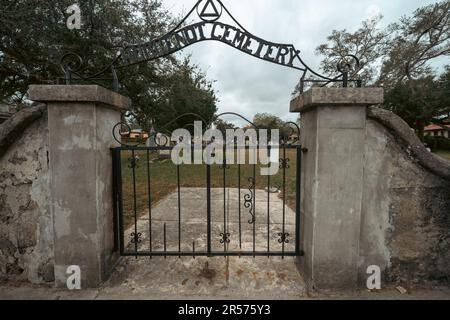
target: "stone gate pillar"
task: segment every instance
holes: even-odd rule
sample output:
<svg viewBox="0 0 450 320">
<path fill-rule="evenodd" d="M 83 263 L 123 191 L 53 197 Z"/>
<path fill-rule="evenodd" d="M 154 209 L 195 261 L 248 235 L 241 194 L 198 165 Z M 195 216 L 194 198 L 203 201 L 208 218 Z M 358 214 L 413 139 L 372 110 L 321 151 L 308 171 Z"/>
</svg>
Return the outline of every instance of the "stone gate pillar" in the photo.
<svg viewBox="0 0 450 320">
<path fill-rule="evenodd" d="M 291 112 L 301 112 L 301 143 L 308 151 L 303 153 L 302 164 L 301 215 L 301 242 L 305 256 L 300 258 L 299 265 L 310 290 L 329 290 L 356 289 L 358 280 L 358 266 L 363 186 L 363 175 L 366 123 L 366 110 L 368 106 L 383 103 L 383 90 L 379 88 L 313 88 L 291 101 Z"/>
<path fill-rule="evenodd" d="M 48 108 L 48 128 L 49 143 L 48 162 L 50 173 L 50 209 L 53 218 L 54 236 L 55 281 L 57 286 L 65 287 L 67 277 L 66 270 L 69 265 L 78 265 L 81 270 L 81 288 L 97 286 L 107 278 L 116 258 L 114 252 L 114 234 L 112 190 L 112 162 L 110 148 L 116 146 L 112 134 L 112 127 L 120 121 L 121 109 L 130 107 L 130 100 L 118 94 L 96 85 L 31 85 L 28 92 L 30 100 L 46 103 Z"/>
</svg>

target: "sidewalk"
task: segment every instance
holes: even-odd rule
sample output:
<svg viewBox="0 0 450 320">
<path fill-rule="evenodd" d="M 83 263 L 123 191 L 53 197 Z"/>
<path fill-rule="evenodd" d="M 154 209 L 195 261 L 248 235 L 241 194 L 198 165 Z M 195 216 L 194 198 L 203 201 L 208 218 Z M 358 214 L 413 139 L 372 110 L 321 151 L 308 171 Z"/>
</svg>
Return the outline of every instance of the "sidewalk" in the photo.
<svg viewBox="0 0 450 320">
<path fill-rule="evenodd" d="M 177 293 L 164 295 L 132 289 L 121 288 L 119 287 L 82 290 L 78 291 L 71 291 L 51 288 L 44 286 L 29 286 L 15 284 L 17 285 L 0 286 L 0 300 L 7 300 L 17 299 L 22 300 L 212 300 L 238 300 L 242 298 L 238 296 L 220 295 L 212 297 L 208 295 L 182 295 Z M 340 300 L 344 299 L 355 300 L 450 300 L 450 289 L 441 288 L 431 289 L 415 289 L 409 294 L 401 294 L 394 288 L 387 288 L 377 292 L 371 292 L 364 290 L 353 294 L 347 293 L 328 295 L 323 294 L 319 295 L 312 295 L 308 296 L 307 294 L 289 297 L 283 295 L 276 298 L 272 295 L 267 296 L 263 293 L 252 297 L 244 297 L 243 300 L 268 300 L 272 299 L 295 300 Z"/>
</svg>

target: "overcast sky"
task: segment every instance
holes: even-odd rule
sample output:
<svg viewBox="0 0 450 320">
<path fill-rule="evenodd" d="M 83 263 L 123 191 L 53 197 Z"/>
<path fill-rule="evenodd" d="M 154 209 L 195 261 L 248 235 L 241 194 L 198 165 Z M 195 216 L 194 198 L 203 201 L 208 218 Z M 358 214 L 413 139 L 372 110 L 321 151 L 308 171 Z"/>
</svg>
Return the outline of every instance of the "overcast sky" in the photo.
<svg viewBox="0 0 450 320">
<path fill-rule="evenodd" d="M 279 43 L 293 44 L 301 53 L 303 61 L 317 71 L 321 58 L 314 53 L 316 47 L 322 43 L 333 29 L 355 31 L 360 25 L 362 20 L 381 12 L 384 16 L 381 27 L 398 20 L 402 15 L 410 15 L 417 7 L 437 2 L 428 0 L 221 0 L 242 26 L 255 35 L 268 41 Z M 220 100 L 219 105 L 219 112 L 237 112 L 251 119 L 256 113 L 265 112 L 275 114 L 285 120 L 295 120 L 296 116 L 289 113 L 290 95 L 300 77 L 301 72 L 254 58 L 222 43 L 214 41 L 208 41 L 195 44 L 183 50 L 181 55 L 191 54 L 193 62 L 205 71 L 209 80 L 216 80 L 214 87 Z M 165 8 L 176 15 L 187 14 L 198 0 L 163 0 Z M 193 13 L 194 21 L 200 21 L 197 15 Z M 240 124 L 232 118 L 225 119 Z"/>
</svg>

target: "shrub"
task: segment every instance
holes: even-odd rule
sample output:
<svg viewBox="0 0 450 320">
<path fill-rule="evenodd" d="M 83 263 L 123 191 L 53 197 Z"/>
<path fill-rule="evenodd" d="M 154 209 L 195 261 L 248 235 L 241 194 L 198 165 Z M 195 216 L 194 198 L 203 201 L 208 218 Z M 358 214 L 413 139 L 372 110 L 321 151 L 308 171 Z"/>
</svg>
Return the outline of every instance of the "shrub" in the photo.
<svg viewBox="0 0 450 320">
<path fill-rule="evenodd" d="M 450 150 L 450 139 L 444 137 L 438 136 L 439 137 L 433 136 L 425 136 L 424 141 L 425 145 L 433 151 L 438 150 Z"/>
</svg>

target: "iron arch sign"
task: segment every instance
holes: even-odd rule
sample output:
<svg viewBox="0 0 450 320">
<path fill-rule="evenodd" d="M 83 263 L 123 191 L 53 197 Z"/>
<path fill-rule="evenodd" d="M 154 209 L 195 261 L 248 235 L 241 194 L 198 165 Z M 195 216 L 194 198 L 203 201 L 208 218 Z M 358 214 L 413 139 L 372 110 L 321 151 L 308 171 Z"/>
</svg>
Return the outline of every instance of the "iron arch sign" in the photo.
<svg viewBox="0 0 450 320">
<path fill-rule="evenodd" d="M 176 52 L 195 43 L 208 40 L 212 40 L 221 42 L 250 55 L 267 61 L 303 71 L 307 69 L 307 67 L 300 58 L 300 50 L 289 44 L 282 44 L 270 42 L 253 35 L 240 25 L 223 5 L 220 0 L 200 0 L 196 5 L 189 15 L 184 18 L 180 25 L 164 36 L 144 44 L 128 46 L 121 50 L 122 61 L 124 65 L 129 65 L 147 61 Z M 195 10 L 201 21 L 188 26 L 180 27 L 191 15 Z M 219 21 L 223 12 L 228 13 L 231 18 L 236 24 L 236 27 Z"/>
<path fill-rule="evenodd" d="M 350 55 L 343 57 L 336 67 L 340 74 L 335 77 L 328 77 L 320 74 L 311 69 L 302 59 L 300 55 L 301 51 L 291 44 L 284 44 L 268 41 L 254 35 L 245 29 L 233 16 L 220 0 L 198 0 L 195 5 L 176 27 L 164 35 L 145 43 L 139 44 L 127 45 L 122 48 L 112 63 L 101 71 L 91 76 L 82 76 L 79 71 L 81 69 L 82 61 L 81 57 L 73 53 L 65 54 L 61 60 L 61 66 L 65 73 L 66 83 L 70 83 L 73 79 L 87 81 L 96 79 L 104 73 L 110 70 L 113 76 L 113 88 L 118 89 L 118 83 L 115 70 L 161 58 L 179 51 L 193 44 L 205 41 L 218 41 L 259 59 L 293 69 L 301 71 L 300 90 L 302 92 L 305 82 L 319 83 L 323 86 L 335 82 L 341 82 L 345 88 L 349 82 L 354 82 L 357 86 L 361 86 L 361 81 L 357 79 L 349 79 L 349 72 L 360 65 L 356 56 Z M 199 20 L 191 24 L 186 24 L 190 17 Z M 225 15 L 234 25 L 221 21 Z M 308 75 L 312 79 L 307 79 Z"/>
</svg>

